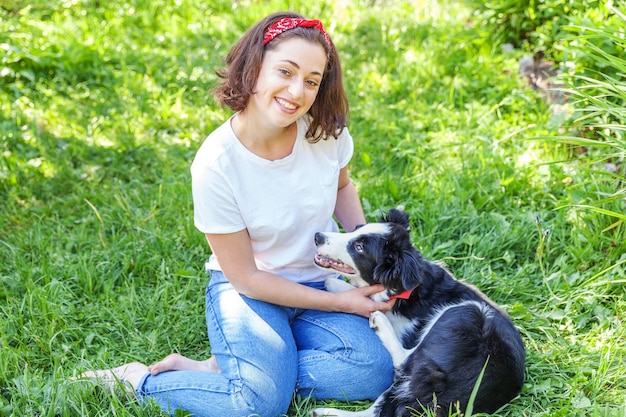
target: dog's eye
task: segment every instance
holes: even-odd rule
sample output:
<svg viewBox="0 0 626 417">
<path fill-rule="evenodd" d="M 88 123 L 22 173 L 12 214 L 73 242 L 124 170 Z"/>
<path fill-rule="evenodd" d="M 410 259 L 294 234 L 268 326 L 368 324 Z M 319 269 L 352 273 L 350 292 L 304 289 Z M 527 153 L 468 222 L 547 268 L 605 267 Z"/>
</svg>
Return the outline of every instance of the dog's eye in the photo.
<svg viewBox="0 0 626 417">
<path fill-rule="evenodd" d="M 362 253 L 364 248 L 364 245 L 360 242 L 355 242 L 354 244 L 354 248 L 357 252 Z"/>
</svg>

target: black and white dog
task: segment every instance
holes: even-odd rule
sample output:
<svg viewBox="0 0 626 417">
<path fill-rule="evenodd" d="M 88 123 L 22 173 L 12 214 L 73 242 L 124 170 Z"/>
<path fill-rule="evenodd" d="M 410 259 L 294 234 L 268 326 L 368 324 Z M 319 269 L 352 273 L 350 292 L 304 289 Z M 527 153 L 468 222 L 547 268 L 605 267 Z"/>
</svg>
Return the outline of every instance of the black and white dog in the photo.
<svg viewBox="0 0 626 417">
<path fill-rule="evenodd" d="M 448 416 L 450 409 L 464 411 L 480 375 L 484 371 L 473 405 L 473 412 L 493 413 L 520 393 L 524 379 L 525 355 L 522 339 L 509 317 L 493 302 L 471 285 L 458 281 L 442 266 L 424 259 L 411 243 L 409 231 L 409 216 L 404 212 L 393 208 L 377 223 L 369 223 L 350 233 L 317 233 L 314 240 L 318 250 L 314 261 L 319 267 L 338 271 L 349 280 L 350 284 L 339 279 L 326 280 L 328 289 L 334 292 L 379 283 L 387 289 L 372 298 L 379 300 L 397 299 L 391 312 L 385 313 L 377 312 L 371 315 L 370 323 L 391 355 L 395 369 L 395 383 L 381 395 L 369 409 L 353 413 L 334 409 L 320 408 L 313 411 L 312 416 L 367 417 L 415 416 L 431 410 L 431 415 Z"/>
</svg>

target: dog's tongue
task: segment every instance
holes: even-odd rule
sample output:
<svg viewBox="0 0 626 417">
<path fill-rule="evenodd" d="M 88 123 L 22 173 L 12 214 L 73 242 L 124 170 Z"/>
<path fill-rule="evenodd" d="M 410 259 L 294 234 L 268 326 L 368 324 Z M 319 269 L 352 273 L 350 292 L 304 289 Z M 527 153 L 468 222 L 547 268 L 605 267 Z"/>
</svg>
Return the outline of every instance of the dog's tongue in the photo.
<svg viewBox="0 0 626 417">
<path fill-rule="evenodd" d="M 348 274 L 355 274 L 356 271 L 351 267 L 338 260 L 336 260 L 320 254 L 317 254 L 314 259 L 315 263 L 320 266 L 324 268 L 328 268 L 336 270 L 336 271 Z"/>
</svg>

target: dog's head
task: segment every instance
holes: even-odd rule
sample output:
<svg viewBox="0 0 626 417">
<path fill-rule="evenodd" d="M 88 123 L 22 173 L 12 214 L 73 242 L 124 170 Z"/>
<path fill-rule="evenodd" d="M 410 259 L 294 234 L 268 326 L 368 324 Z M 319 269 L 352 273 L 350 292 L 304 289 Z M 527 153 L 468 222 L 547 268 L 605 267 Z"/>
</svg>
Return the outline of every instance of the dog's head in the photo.
<svg viewBox="0 0 626 417">
<path fill-rule="evenodd" d="M 381 284 L 392 293 L 398 293 L 414 287 L 418 284 L 418 271 L 421 258 L 420 253 L 411 245 L 409 230 L 409 217 L 405 212 L 392 208 L 379 222 L 366 224 L 349 233 L 316 233 L 315 240 L 317 251 L 315 262 L 319 268 L 338 271 L 349 280 L 352 285 L 359 287 L 375 284 Z"/>
</svg>

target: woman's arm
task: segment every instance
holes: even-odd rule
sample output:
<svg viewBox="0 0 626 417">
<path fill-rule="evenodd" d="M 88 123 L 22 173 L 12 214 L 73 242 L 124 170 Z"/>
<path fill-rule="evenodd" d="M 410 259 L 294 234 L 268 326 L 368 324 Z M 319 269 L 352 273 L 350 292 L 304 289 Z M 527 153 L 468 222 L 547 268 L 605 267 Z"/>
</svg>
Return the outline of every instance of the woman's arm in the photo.
<svg viewBox="0 0 626 417">
<path fill-rule="evenodd" d="M 367 297 L 382 290 L 382 286 L 376 286 L 360 288 L 340 293 L 332 293 L 311 288 L 294 282 L 274 274 L 260 270 L 256 267 L 247 230 L 228 234 L 206 234 L 207 240 L 225 275 L 236 290 L 247 297 L 275 304 L 291 307 L 351 313 L 367 317 L 374 311 L 388 311 L 393 303 L 378 303 Z"/>
<path fill-rule="evenodd" d="M 334 215 L 345 231 L 352 231 L 359 225 L 365 223 L 365 218 L 358 194 L 349 176 L 347 166 L 340 170 L 338 186 L 337 199 Z"/>
</svg>

